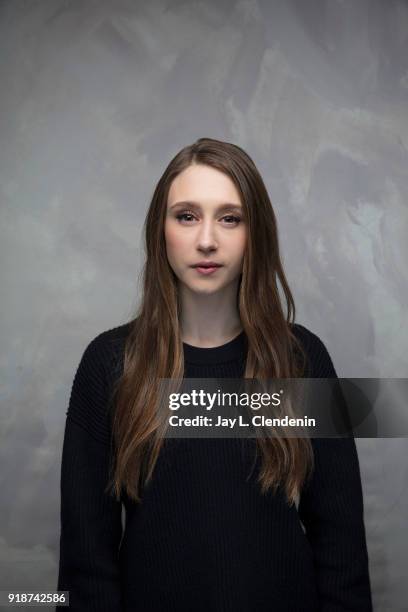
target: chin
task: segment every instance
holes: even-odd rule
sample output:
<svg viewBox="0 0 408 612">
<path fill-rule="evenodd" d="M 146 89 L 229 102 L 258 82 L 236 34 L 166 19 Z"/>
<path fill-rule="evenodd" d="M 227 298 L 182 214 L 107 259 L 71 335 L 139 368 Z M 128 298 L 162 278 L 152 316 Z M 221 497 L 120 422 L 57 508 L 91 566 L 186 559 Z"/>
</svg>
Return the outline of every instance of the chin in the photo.
<svg viewBox="0 0 408 612">
<path fill-rule="evenodd" d="M 184 283 L 185 287 L 192 293 L 206 295 L 210 295 L 219 291 L 224 287 L 215 283 L 207 282 L 198 282 L 193 284 L 191 283 Z"/>
<path fill-rule="evenodd" d="M 189 289 L 193 292 L 199 294 L 209 295 L 217 292 L 221 290 L 222 288 L 223 287 L 212 285 L 214 286 L 202 286 L 196 285 L 198 286 L 190 286 Z"/>
</svg>

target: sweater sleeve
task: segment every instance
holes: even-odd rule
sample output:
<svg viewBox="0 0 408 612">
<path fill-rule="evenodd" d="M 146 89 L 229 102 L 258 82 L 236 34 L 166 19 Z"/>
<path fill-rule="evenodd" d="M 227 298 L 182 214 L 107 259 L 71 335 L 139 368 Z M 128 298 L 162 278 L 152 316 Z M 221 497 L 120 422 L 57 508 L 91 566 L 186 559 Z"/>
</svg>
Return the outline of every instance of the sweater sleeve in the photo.
<svg viewBox="0 0 408 612">
<path fill-rule="evenodd" d="M 311 479 L 305 487 L 300 497 L 298 512 L 312 549 L 322 612 L 372 612 L 372 605 L 364 517 L 363 498 L 359 462 L 354 438 L 351 434 L 349 438 L 315 438 L 311 440 L 315 456 L 315 468 Z M 321 340 L 313 334 L 313 357 L 312 378 L 338 378 L 328 352 Z"/>
<path fill-rule="evenodd" d="M 69 610 L 73 612 L 119 612 L 121 608 L 121 595 L 119 561 L 119 549 L 122 531 L 122 504 L 104 491 L 108 481 L 110 453 L 110 431 L 108 411 L 108 385 L 102 359 L 104 346 L 100 335 L 88 345 L 79 364 L 72 387 L 65 427 L 62 455 L 60 488 L 61 496 L 60 518 L 61 522 L 58 590 L 69 591 L 70 604 Z M 58 605 L 55 609 L 66 609 Z"/>
</svg>

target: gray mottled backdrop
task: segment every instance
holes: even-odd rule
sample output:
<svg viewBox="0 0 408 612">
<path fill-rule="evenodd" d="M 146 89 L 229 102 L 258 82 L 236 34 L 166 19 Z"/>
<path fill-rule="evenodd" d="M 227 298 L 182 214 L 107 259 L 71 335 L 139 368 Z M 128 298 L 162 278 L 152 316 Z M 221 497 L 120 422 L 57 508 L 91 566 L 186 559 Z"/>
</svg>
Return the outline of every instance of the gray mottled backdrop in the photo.
<svg viewBox="0 0 408 612">
<path fill-rule="evenodd" d="M 203 135 L 233 141 L 249 151 L 265 179 L 278 219 L 285 268 L 297 303 L 297 320 L 319 335 L 329 349 L 340 377 L 407 377 L 408 231 L 408 2 L 400 0 L 304 0 L 216 2 L 149 1 L 15 1 L 0 3 L 0 156 L 2 312 L 1 323 L 1 429 L 0 588 L 55 589 L 58 563 L 60 458 L 65 415 L 74 372 L 85 346 L 97 333 L 126 321 L 138 300 L 137 277 L 141 264 L 141 227 L 155 183 L 172 156 L 183 146 Z M 407 439 L 358 440 L 364 492 L 366 524 L 375 611 L 406 611 L 408 592 L 403 568 L 407 547 Z"/>
</svg>

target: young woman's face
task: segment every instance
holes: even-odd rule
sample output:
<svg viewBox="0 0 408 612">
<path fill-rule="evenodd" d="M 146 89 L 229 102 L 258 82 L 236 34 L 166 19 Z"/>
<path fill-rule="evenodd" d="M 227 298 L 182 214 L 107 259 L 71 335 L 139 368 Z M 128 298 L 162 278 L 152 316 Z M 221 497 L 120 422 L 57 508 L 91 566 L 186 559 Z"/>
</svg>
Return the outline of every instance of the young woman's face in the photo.
<svg viewBox="0 0 408 612">
<path fill-rule="evenodd" d="M 242 271 L 243 260 L 246 241 L 246 225 L 244 221 L 244 212 L 239 194 L 232 180 L 224 173 L 206 165 L 190 165 L 174 179 L 169 190 L 165 228 L 165 235 L 167 255 L 170 265 L 178 279 L 193 291 L 201 293 L 213 293 L 235 281 Z M 207 274 L 193 266 L 202 261 L 218 263 L 222 266 Z"/>
</svg>

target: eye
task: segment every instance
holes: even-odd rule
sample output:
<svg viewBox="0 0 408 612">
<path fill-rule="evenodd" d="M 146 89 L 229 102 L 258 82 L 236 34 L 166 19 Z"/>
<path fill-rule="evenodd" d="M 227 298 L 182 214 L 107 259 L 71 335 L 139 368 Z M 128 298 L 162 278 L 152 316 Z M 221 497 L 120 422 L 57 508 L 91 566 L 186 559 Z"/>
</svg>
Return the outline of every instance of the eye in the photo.
<svg viewBox="0 0 408 612">
<path fill-rule="evenodd" d="M 193 213 L 189 212 L 181 212 L 183 213 L 178 213 L 176 216 L 177 220 L 181 221 L 183 219 L 186 217 L 192 217 L 194 216 Z M 189 221 L 188 219 L 187 222 Z"/>
<path fill-rule="evenodd" d="M 232 221 L 238 225 L 241 222 L 241 218 L 233 215 L 228 215 L 222 218 L 227 219 L 231 219 Z M 231 223 L 228 223 L 228 225 L 231 225 Z"/>
<path fill-rule="evenodd" d="M 186 211 L 176 214 L 176 218 L 179 222 L 184 221 L 187 223 L 191 223 L 192 219 L 190 218 L 195 218 L 195 216 L 193 212 L 189 211 Z M 222 219 L 227 221 L 227 225 L 237 225 L 243 220 L 239 217 L 234 215 L 225 215 Z"/>
</svg>

